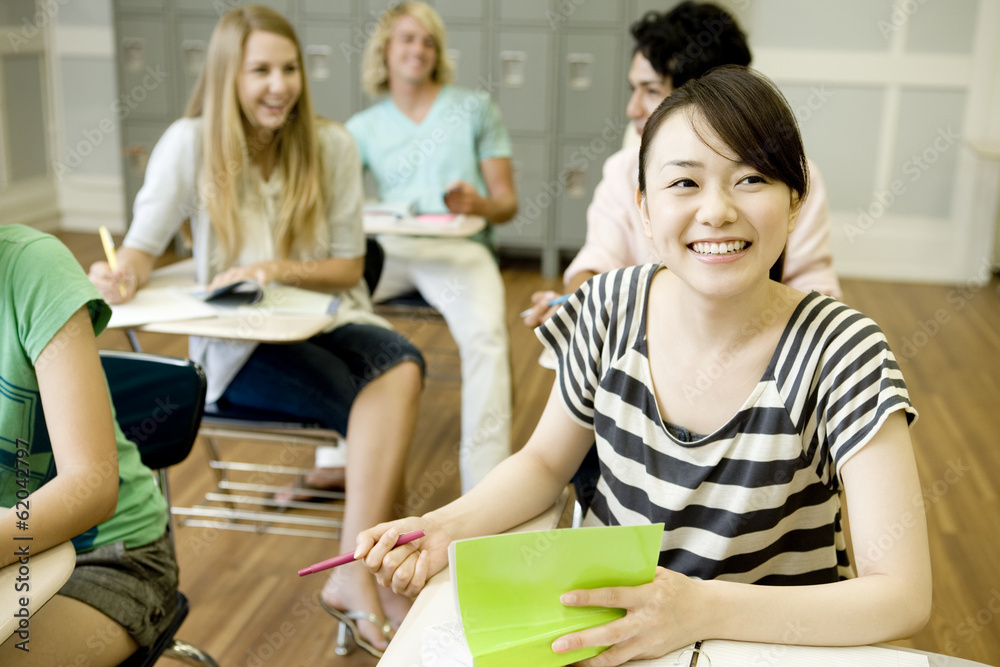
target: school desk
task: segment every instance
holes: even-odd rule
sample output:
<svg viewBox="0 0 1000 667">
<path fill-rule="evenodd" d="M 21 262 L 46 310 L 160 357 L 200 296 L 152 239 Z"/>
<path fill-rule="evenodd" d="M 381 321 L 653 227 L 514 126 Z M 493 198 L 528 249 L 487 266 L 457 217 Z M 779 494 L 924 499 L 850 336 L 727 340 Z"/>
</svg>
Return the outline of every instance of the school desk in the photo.
<svg viewBox="0 0 1000 667">
<path fill-rule="evenodd" d="M 71 542 L 65 542 L 38 554 L 31 553 L 30 540 L 19 543 L 28 545 L 29 553 L 27 563 L 14 562 L 0 569 L 0 635 L 0 643 L 19 630 L 24 613 L 28 615 L 26 635 L 20 635 L 18 641 L 25 639 L 31 641 L 30 617 L 58 592 L 70 577 L 75 567 L 76 553 Z M 22 601 L 27 601 L 28 605 L 22 605 Z"/>
<path fill-rule="evenodd" d="M 158 313 L 148 311 L 133 314 L 134 304 L 123 304 L 112 307 L 113 312 L 118 311 L 113 317 L 109 326 L 148 332 L 233 339 L 273 343 L 288 343 L 306 340 L 326 329 L 336 319 L 331 315 L 298 315 L 279 313 L 263 313 L 247 309 L 231 314 L 217 314 L 189 319 L 170 319 L 166 321 L 158 321 Z M 195 265 L 193 259 L 187 259 L 154 271 L 148 283 L 138 292 L 171 288 L 182 290 L 195 288 Z M 126 315 L 128 324 L 123 326 L 116 322 L 116 317 Z"/>
<path fill-rule="evenodd" d="M 186 517 L 183 524 L 249 532 L 264 532 L 335 539 L 339 534 L 341 503 L 287 503 L 281 506 L 270 497 L 283 488 L 277 480 L 294 479 L 308 473 L 309 469 L 263 463 L 258 460 L 233 460 L 223 457 L 216 440 L 263 441 L 297 447 L 330 446 L 335 457 L 346 461 L 346 452 L 338 433 L 285 419 L 265 421 L 243 414 L 207 410 L 199 433 L 210 442 L 210 466 L 216 474 L 217 487 L 206 494 L 202 503 L 194 507 L 172 507 L 172 514 Z M 306 340 L 328 328 L 336 318 L 331 315 L 296 315 L 241 308 L 233 314 L 222 314 L 209 307 L 207 317 L 142 322 L 144 314 L 154 321 L 158 314 L 153 300 L 153 307 L 128 304 L 112 307 L 127 316 L 128 325 L 116 324 L 114 314 L 109 327 L 125 328 L 134 350 L 141 351 L 136 331 L 240 340 L 267 343 L 291 343 Z M 140 290 L 171 290 L 185 293 L 195 287 L 194 259 L 182 261 L 154 271 L 149 282 Z M 292 507 L 320 512 L 322 516 L 285 512 Z M 343 495 L 332 492 L 312 492 L 339 501 Z M 201 313 L 205 305 L 194 299 L 190 307 Z M 177 304 L 163 308 L 176 310 Z M 239 479 L 230 479 L 231 473 Z"/>
<path fill-rule="evenodd" d="M 466 237 L 472 236 L 486 227 L 486 221 L 482 216 L 464 215 L 424 215 L 408 218 L 401 218 L 390 215 L 377 215 L 365 214 L 363 220 L 364 233 L 371 235 L 377 234 L 417 236 Z"/>
<path fill-rule="evenodd" d="M 457 620 L 454 592 L 448 567 L 430 579 L 419 594 L 385 653 L 378 663 L 378 667 L 434 667 L 421 663 L 421 642 L 424 629 L 444 623 Z M 883 644 L 878 644 L 879 647 L 927 656 L 929 667 L 990 667 L 984 664 L 954 657 Z M 568 494 L 564 494 L 559 505 L 532 520 L 515 528 L 512 532 L 553 529 L 557 527 Z"/>
</svg>

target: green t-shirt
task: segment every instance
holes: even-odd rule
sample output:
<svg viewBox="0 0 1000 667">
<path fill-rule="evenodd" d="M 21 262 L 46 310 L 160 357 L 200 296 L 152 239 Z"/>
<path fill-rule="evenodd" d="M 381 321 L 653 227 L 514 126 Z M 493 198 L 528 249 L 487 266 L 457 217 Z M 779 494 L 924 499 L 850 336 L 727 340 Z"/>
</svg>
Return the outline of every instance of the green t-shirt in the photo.
<svg viewBox="0 0 1000 667">
<path fill-rule="evenodd" d="M 84 306 L 88 308 L 95 335 L 103 331 L 110 317 L 110 310 L 68 249 L 54 237 L 20 225 L 2 225 L 0 229 L 0 507 L 12 507 L 17 501 L 25 468 L 29 473 L 26 490 L 32 492 L 54 477 L 57 472 L 45 424 L 35 369 L 36 364 L 58 363 L 58 343 L 40 360 L 41 353 L 74 313 Z M 77 552 L 82 553 L 107 544 L 122 542 L 129 548 L 145 545 L 162 535 L 168 519 L 165 500 L 157 488 L 151 471 L 142 464 L 136 446 L 124 436 L 116 420 L 114 425 L 118 452 L 119 497 L 115 516 L 72 539 Z M 85 501 L 91 489 L 84 484 L 76 496 L 63 499 L 68 512 Z M 21 477 L 17 476 L 17 449 L 28 450 L 27 465 L 20 461 Z M 102 474 L 102 463 L 96 463 L 94 473 Z"/>
</svg>

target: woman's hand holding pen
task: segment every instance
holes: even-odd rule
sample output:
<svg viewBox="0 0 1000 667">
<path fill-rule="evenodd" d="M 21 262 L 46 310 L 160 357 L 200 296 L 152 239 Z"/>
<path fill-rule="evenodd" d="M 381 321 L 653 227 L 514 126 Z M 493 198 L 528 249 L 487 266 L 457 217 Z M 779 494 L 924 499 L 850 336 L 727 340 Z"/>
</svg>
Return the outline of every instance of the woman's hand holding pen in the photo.
<svg viewBox="0 0 1000 667">
<path fill-rule="evenodd" d="M 561 304 L 551 305 L 551 303 L 562 296 L 558 293 L 550 290 L 536 292 L 531 296 L 532 303 L 532 307 L 522 313 L 523 323 L 527 326 L 533 328 L 538 326 L 549 319 L 558 309 Z"/>
<path fill-rule="evenodd" d="M 452 539 L 442 526 L 425 517 L 414 517 L 377 525 L 359 534 L 355 554 L 368 570 L 374 574 L 379 584 L 391 589 L 398 594 L 414 597 L 420 592 L 429 578 L 448 565 L 448 548 Z M 396 547 L 396 541 L 401 534 L 423 529 L 425 536 L 413 542 Z"/>
<path fill-rule="evenodd" d="M 127 302 L 133 298 L 138 287 L 138 278 L 133 268 L 128 264 L 120 265 L 117 271 L 112 270 L 108 262 L 100 261 L 91 265 L 88 275 L 89 280 L 93 283 L 107 303 L 113 305 Z"/>
<path fill-rule="evenodd" d="M 615 587 L 569 591 L 560 598 L 565 606 L 599 606 L 625 609 L 627 615 L 610 623 L 560 637 L 552 645 L 553 652 L 561 653 L 589 646 L 609 646 L 607 650 L 590 659 L 576 663 L 579 667 L 605 667 L 622 664 L 634 659 L 648 659 L 660 657 L 671 651 L 703 638 L 702 633 L 711 632 L 703 627 L 705 620 L 712 618 L 713 611 L 702 607 L 707 605 L 701 588 L 704 583 L 658 566 L 653 583 L 632 587 Z"/>
</svg>

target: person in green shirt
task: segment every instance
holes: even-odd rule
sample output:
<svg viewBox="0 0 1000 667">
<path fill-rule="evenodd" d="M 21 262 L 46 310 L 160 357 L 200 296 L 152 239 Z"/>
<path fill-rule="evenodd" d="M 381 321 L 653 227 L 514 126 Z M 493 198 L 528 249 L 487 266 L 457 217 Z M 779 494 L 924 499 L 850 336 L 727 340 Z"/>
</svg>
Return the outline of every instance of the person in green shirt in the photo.
<svg viewBox="0 0 1000 667">
<path fill-rule="evenodd" d="M 169 623 L 176 609 L 177 564 L 167 529 L 167 506 L 150 470 L 142 464 L 136 446 L 124 436 L 114 414 L 95 339 L 110 319 L 110 310 L 68 249 L 54 237 L 20 225 L 0 225 L 0 508 L 0 543 L 0 567 L 19 561 L 27 544 L 29 557 L 71 539 L 77 553 L 76 569 L 63 588 L 0 647 L 0 665 L 116 665 L 140 648 L 150 646 Z"/>
</svg>

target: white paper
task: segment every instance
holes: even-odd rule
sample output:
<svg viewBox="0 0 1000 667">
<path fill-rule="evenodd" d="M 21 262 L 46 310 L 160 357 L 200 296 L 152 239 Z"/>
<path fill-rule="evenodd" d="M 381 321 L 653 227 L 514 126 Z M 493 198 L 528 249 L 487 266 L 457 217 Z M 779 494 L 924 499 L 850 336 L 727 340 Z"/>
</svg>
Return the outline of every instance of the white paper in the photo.
<svg viewBox="0 0 1000 667">
<path fill-rule="evenodd" d="M 817 647 L 741 642 L 722 640 L 708 640 L 703 643 L 702 651 L 711 661 L 712 667 L 825 667 L 928 667 L 928 660 L 925 655 L 872 646 L 838 647 Z M 631 661 L 629 665 L 640 665 L 646 667 L 673 667 L 683 651 L 676 651 L 657 659 Z M 688 653 L 681 665 L 688 666 Z"/>
<path fill-rule="evenodd" d="M 182 290 L 173 287 L 153 288 L 146 287 L 137 291 L 132 299 L 127 303 L 112 306 L 112 315 L 108 327 L 113 328 L 133 327 L 151 323 L 175 321 L 217 316 L 216 309 Z"/>
<path fill-rule="evenodd" d="M 466 642 L 461 625 L 458 621 L 450 621 L 441 624 L 427 627 L 423 630 L 421 641 L 421 664 L 427 667 L 473 667 L 473 658 Z"/>
</svg>

